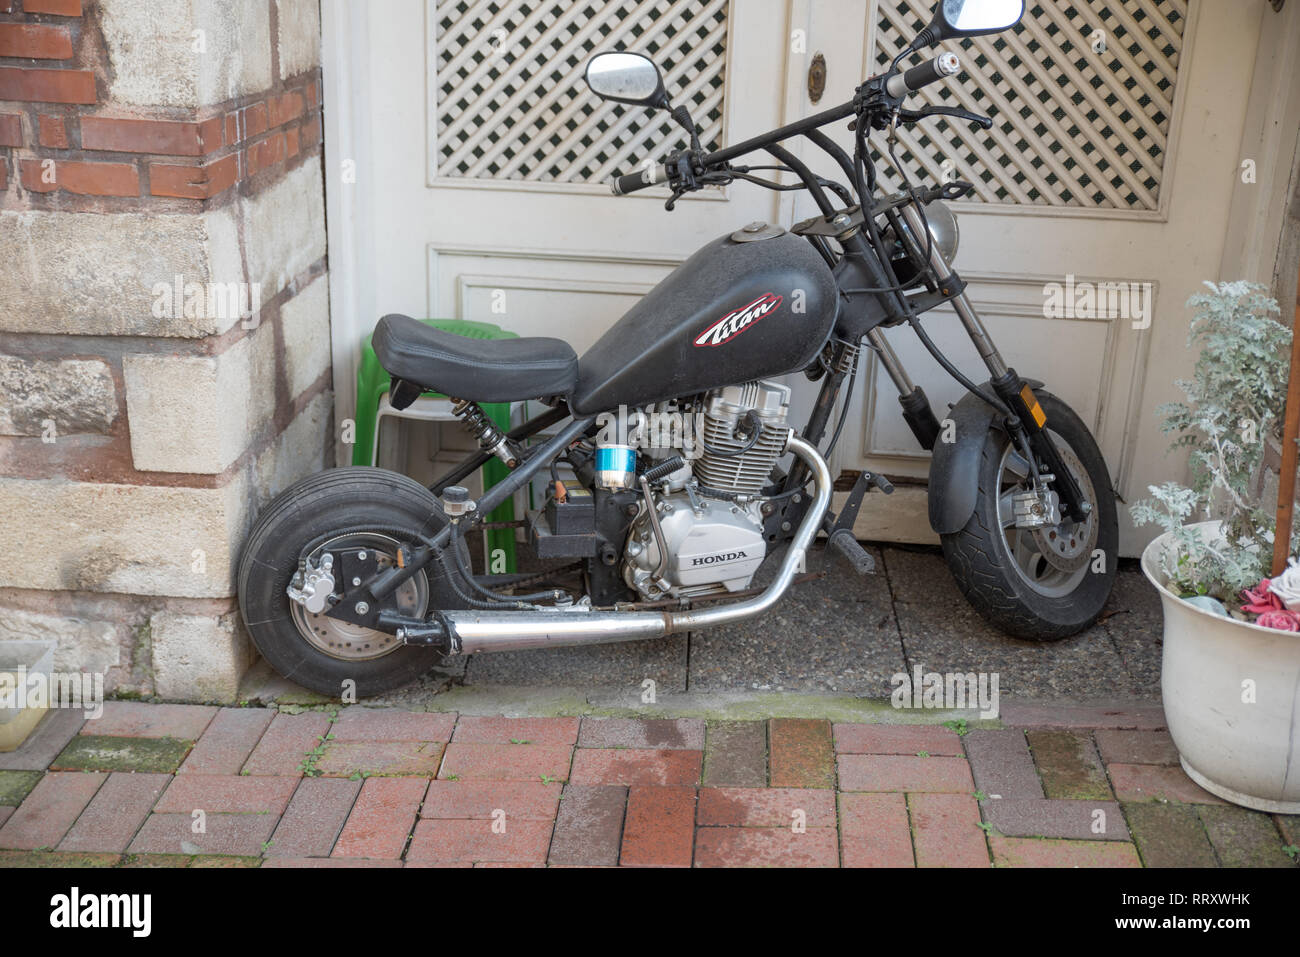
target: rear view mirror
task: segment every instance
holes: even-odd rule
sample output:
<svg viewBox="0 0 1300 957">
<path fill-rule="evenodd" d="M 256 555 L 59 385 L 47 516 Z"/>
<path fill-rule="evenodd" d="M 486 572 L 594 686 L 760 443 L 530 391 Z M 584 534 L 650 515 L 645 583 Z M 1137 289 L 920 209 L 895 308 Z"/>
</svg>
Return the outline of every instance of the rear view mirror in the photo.
<svg viewBox="0 0 1300 957">
<path fill-rule="evenodd" d="M 1008 29 L 1019 22 L 1024 12 L 1024 0 L 940 0 L 936 7 L 932 21 L 917 39 L 916 47 L 924 47 L 946 39 L 995 33 Z"/>
<path fill-rule="evenodd" d="M 584 78 L 592 92 L 604 99 L 618 102 L 643 105 L 653 108 L 668 107 L 668 99 L 661 75 L 654 62 L 641 54 L 626 52 L 611 52 L 596 55 L 588 64 Z"/>
</svg>

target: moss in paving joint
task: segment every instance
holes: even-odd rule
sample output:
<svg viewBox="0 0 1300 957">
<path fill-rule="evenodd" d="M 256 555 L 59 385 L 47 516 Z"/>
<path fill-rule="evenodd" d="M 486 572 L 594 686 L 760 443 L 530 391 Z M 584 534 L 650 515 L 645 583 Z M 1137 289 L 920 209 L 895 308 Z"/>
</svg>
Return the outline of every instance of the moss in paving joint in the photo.
<svg viewBox="0 0 1300 957">
<path fill-rule="evenodd" d="M 0 806 L 7 806 L 16 807 L 23 801 L 44 775 L 44 771 L 0 771 Z"/>
<path fill-rule="evenodd" d="M 91 735 L 77 735 L 51 764 L 51 770 L 112 771 L 132 771 L 162 773 L 174 773 L 194 745 L 192 741 L 173 738 L 141 738 Z"/>
<path fill-rule="evenodd" d="M 0 867 L 21 868 L 103 868 L 116 866 L 120 860 L 120 855 L 109 853 L 81 853 L 53 852 L 43 849 L 28 851 L 5 850 L 0 852 Z"/>
</svg>

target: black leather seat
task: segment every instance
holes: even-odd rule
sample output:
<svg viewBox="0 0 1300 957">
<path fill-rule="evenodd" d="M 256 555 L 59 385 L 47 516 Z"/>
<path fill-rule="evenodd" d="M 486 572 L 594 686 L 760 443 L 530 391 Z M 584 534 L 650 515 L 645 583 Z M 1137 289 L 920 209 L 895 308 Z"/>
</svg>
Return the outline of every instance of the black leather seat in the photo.
<svg viewBox="0 0 1300 957">
<path fill-rule="evenodd" d="M 533 337 L 493 340 L 467 338 L 432 328 L 405 315 L 391 314 L 379 320 L 371 342 L 382 367 L 392 376 L 447 396 L 481 402 L 500 402 L 568 395 L 576 381 L 579 360 L 567 342 L 553 338 Z"/>
</svg>

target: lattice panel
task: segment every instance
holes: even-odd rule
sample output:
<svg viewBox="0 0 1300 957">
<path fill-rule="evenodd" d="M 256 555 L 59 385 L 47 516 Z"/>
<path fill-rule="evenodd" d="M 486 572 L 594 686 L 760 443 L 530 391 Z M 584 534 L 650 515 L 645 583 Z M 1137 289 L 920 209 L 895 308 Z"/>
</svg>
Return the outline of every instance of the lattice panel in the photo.
<svg viewBox="0 0 1300 957">
<path fill-rule="evenodd" d="M 1019 29 L 962 43 L 963 75 L 933 85 L 912 99 L 957 106 L 993 116 L 996 125 L 986 132 L 953 118 L 932 118 L 899 131 L 897 153 L 913 182 L 940 180 L 945 158 L 953 164 L 955 177 L 976 183 L 973 199 L 993 203 L 1146 211 L 1158 209 L 1177 75 L 1187 19 L 1188 0 L 1031 0 Z M 882 69 L 929 20 L 933 0 L 882 0 L 876 54 Z M 898 184 L 890 163 L 880 163 L 883 181 Z M 1099 29 L 1106 49 L 1095 50 Z"/>
<path fill-rule="evenodd" d="M 722 125 L 728 0 L 602 0 L 534 2 L 525 0 L 464 0 L 436 3 L 438 175 L 447 177 L 565 183 L 603 183 L 616 173 L 628 172 L 684 143 L 684 133 L 661 112 L 598 100 L 582 80 L 586 64 L 593 53 L 621 49 L 647 54 L 659 65 L 675 103 L 688 104 L 706 145 L 717 144 Z"/>
</svg>

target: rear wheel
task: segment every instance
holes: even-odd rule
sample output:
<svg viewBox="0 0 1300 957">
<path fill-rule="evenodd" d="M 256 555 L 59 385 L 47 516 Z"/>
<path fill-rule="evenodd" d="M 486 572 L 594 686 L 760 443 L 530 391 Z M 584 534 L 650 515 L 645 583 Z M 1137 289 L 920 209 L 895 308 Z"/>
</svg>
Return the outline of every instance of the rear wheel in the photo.
<svg viewBox="0 0 1300 957">
<path fill-rule="evenodd" d="M 1066 464 L 1093 508 L 1083 521 L 1065 521 L 1055 526 L 1031 530 L 1015 526 L 1014 495 L 1030 490 L 1029 465 L 1005 433 L 992 428 L 986 438 L 979 467 L 979 488 L 975 511 L 962 531 L 942 536 L 944 557 L 962 593 L 976 610 L 1002 631 L 1015 637 L 1045 641 L 1063 639 L 1087 627 L 1098 618 L 1108 598 L 1116 576 L 1118 529 L 1115 495 L 1104 459 L 1087 427 L 1067 404 L 1048 392 L 1037 394 L 1047 418 L 1047 427 Z"/>
<path fill-rule="evenodd" d="M 379 694 L 409 683 L 438 663 L 441 657 L 435 649 L 401 644 L 393 635 L 309 612 L 285 593 L 303 558 L 317 565 L 324 554 L 359 548 L 371 552 L 381 568 L 395 562 L 398 544 L 410 544 L 414 531 L 429 537 L 447 523 L 436 497 L 419 483 L 399 474 L 376 468 L 339 468 L 312 475 L 284 492 L 258 517 L 240 561 L 237 583 L 241 612 L 255 646 L 278 673 L 318 693 L 339 697 L 351 680 L 359 697 Z M 421 618 L 436 608 L 453 607 L 456 601 L 439 569 L 417 571 L 381 606 Z M 346 590 L 351 583 L 340 582 L 337 589 Z"/>
</svg>

